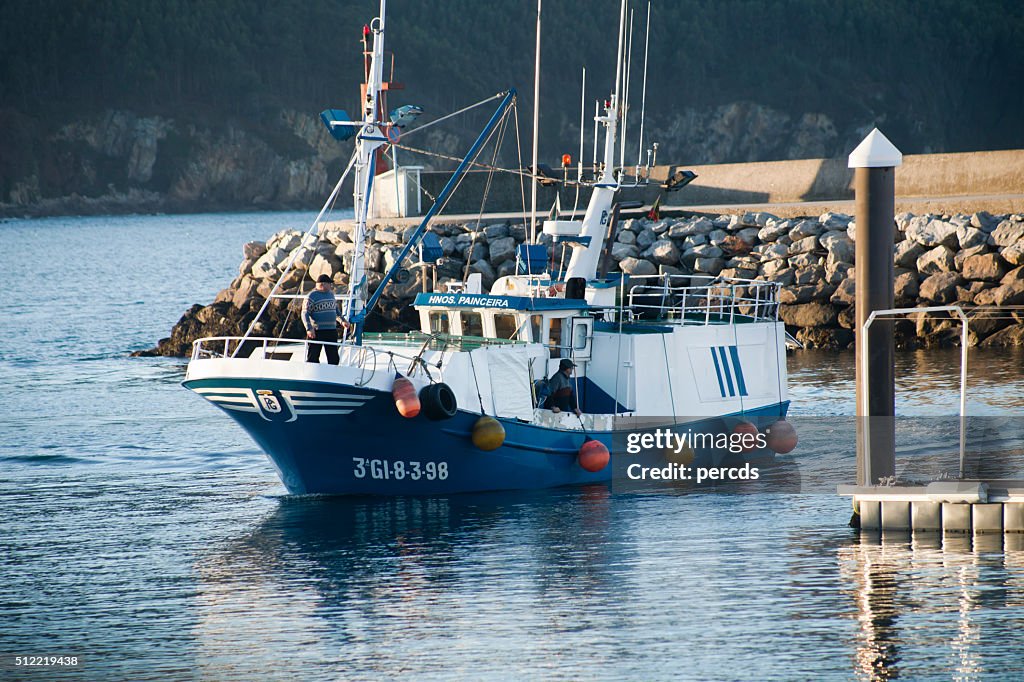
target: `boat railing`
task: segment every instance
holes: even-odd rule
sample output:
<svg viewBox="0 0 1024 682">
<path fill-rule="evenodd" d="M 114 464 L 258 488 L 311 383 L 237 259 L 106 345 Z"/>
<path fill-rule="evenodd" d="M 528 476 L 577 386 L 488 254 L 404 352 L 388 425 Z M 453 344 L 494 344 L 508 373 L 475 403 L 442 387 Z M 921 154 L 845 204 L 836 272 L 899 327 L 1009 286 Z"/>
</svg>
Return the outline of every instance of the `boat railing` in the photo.
<svg viewBox="0 0 1024 682">
<path fill-rule="evenodd" d="M 704 275 L 652 275 L 650 276 L 630 276 L 631 285 L 625 306 L 639 319 L 665 321 L 685 325 L 731 324 L 740 322 L 767 321 L 774 322 L 778 320 L 778 293 L 781 286 L 775 282 Z"/>
<path fill-rule="evenodd" d="M 310 344 L 338 347 L 341 364 L 363 368 L 370 364 L 377 365 L 377 354 L 386 355 L 391 360 L 415 362 L 424 351 L 468 351 L 487 346 L 514 345 L 522 341 L 503 339 L 410 332 L 406 333 L 363 333 L 363 345 L 357 345 L 350 340 L 342 342 L 329 342 L 298 338 L 224 336 L 197 339 L 193 343 L 192 360 L 226 358 L 253 358 L 275 360 L 293 360 L 298 352 L 303 359 Z M 385 348 L 374 348 L 373 343 L 379 344 Z"/>
</svg>

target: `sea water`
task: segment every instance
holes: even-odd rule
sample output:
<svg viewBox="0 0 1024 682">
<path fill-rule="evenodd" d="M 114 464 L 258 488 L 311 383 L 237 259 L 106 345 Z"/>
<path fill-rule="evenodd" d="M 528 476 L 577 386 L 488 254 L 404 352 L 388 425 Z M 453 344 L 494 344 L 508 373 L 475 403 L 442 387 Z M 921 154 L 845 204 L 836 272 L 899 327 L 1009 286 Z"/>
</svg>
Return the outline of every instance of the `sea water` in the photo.
<svg viewBox="0 0 1024 682">
<path fill-rule="evenodd" d="M 193 302 L 208 303 L 236 274 L 243 243 L 287 227 L 306 229 L 312 214 L 254 214 L 40 219 L 0 222 L 0 263 L 6 279 L 0 321 L 0 625 L 0 679 L 492 679 L 1020 679 L 1024 674 L 1024 545 L 1016 538 L 861 537 L 849 528 L 850 502 L 833 494 L 835 484 L 853 480 L 850 439 L 825 440 L 782 459 L 785 471 L 800 473 L 801 486 L 682 488 L 618 492 L 605 486 L 439 498 L 345 499 L 288 497 L 260 450 L 230 419 L 182 387 L 185 359 L 127 357 L 130 351 L 154 346 Z M 853 355 L 799 351 L 790 357 L 792 413 L 825 422 L 853 412 Z M 957 413 L 959 352 L 925 351 L 899 355 L 899 412 L 931 418 Z M 1024 411 L 1020 352 L 972 352 L 971 413 L 1012 421 Z M 14 657 L 75 656 L 75 666 L 18 667 Z"/>
</svg>

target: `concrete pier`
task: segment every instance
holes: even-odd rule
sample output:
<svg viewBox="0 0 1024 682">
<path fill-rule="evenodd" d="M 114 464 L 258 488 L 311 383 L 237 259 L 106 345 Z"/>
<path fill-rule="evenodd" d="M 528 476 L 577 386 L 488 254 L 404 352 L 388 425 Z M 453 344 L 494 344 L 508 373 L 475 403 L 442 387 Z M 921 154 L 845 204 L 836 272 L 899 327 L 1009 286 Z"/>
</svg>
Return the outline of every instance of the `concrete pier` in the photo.
<svg viewBox="0 0 1024 682">
<path fill-rule="evenodd" d="M 875 128 L 849 156 L 849 167 L 855 169 L 856 211 L 856 307 L 857 485 L 838 486 L 838 494 L 852 496 L 855 514 L 852 524 L 863 530 L 897 532 L 938 532 L 952 534 L 1024 533 L 1024 480 L 940 480 L 918 485 L 898 484 L 896 474 L 894 349 L 891 316 L 916 311 L 956 311 L 963 324 L 961 340 L 962 349 L 960 419 L 960 477 L 963 473 L 968 329 L 964 312 L 955 306 L 893 309 L 893 268 L 895 169 L 902 161 L 902 154 Z"/>
<path fill-rule="evenodd" d="M 853 497 L 862 530 L 930 532 L 955 534 L 1024 533 L 1024 480 L 963 481 L 941 481 L 919 486 L 839 486 L 838 494 Z"/>
</svg>

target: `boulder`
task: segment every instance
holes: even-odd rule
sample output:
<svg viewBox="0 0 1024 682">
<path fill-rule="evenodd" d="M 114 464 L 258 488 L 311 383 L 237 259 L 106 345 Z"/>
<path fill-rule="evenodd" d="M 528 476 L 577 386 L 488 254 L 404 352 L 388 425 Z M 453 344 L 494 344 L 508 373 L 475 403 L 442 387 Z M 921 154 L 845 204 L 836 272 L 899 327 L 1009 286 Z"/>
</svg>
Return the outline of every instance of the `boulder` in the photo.
<svg viewBox="0 0 1024 682">
<path fill-rule="evenodd" d="M 633 232 L 624 230 L 618 233 L 616 238 L 616 242 L 623 244 L 635 244 L 636 240 L 636 236 Z"/>
<path fill-rule="evenodd" d="M 316 252 L 312 246 L 300 245 L 293 250 L 279 265 L 279 269 L 283 272 L 290 263 L 292 268 L 300 270 L 306 270 Z"/>
<path fill-rule="evenodd" d="M 752 245 L 757 242 L 759 233 L 760 231 L 756 228 L 744 228 L 735 233 L 734 237 L 740 239 L 748 245 Z"/>
<path fill-rule="evenodd" d="M 1024 243 L 1017 243 L 1002 249 L 1000 254 L 1003 259 L 1011 265 L 1016 266 L 1024 264 Z"/>
<path fill-rule="evenodd" d="M 696 234 L 685 237 L 681 246 L 684 252 L 707 243 L 707 237 L 703 234 Z"/>
<path fill-rule="evenodd" d="M 774 242 L 780 237 L 788 233 L 793 228 L 793 221 L 786 220 L 784 221 L 769 221 L 765 227 L 759 229 L 757 236 L 761 242 Z"/>
<path fill-rule="evenodd" d="M 956 287 L 962 283 L 960 275 L 955 272 L 939 272 L 926 278 L 920 285 L 919 297 L 923 299 L 941 305 L 951 303 L 957 299 Z"/>
<path fill-rule="evenodd" d="M 814 284 L 823 279 L 824 275 L 824 269 L 819 266 L 810 266 L 796 269 L 794 276 L 796 285 L 803 285 Z"/>
<path fill-rule="evenodd" d="M 664 220 L 660 220 L 651 224 L 650 228 L 655 234 L 659 236 L 663 234 L 669 229 L 670 225 L 668 221 Z"/>
<path fill-rule="evenodd" d="M 784 244 L 774 243 L 776 244 L 765 245 L 761 245 L 761 257 L 763 261 L 773 260 L 786 258 L 789 253 L 789 247 Z"/>
<path fill-rule="evenodd" d="M 779 303 L 783 305 L 790 305 L 808 303 L 815 299 L 816 287 L 813 285 L 798 285 L 796 286 L 786 287 L 781 289 L 778 296 Z"/>
<path fill-rule="evenodd" d="M 649 228 L 645 229 L 637 235 L 636 244 L 640 249 L 646 249 L 657 240 L 657 235 Z"/>
<path fill-rule="evenodd" d="M 989 236 L 989 243 L 996 246 L 1003 247 L 1011 246 L 1021 241 L 1024 237 L 1024 222 L 1017 222 L 1009 220 L 1004 220 L 998 224 L 996 228 Z"/>
<path fill-rule="evenodd" d="M 769 220 L 778 220 L 778 217 L 766 212 L 747 212 L 739 219 L 739 225 L 746 227 L 756 227 L 760 228 L 766 226 Z"/>
<path fill-rule="evenodd" d="M 1001 284 L 1008 284 L 1019 281 L 1024 281 L 1024 266 L 1022 266 L 1014 269 L 1009 272 L 1000 280 Z"/>
<path fill-rule="evenodd" d="M 796 339 L 806 348 L 812 348 L 837 351 L 847 349 L 854 341 L 854 335 L 851 330 L 839 328 L 800 328 L 796 334 Z"/>
<path fill-rule="evenodd" d="M 932 219 L 928 216 L 919 216 L 910 220 L 906 233 L 906 237 L 926 247 L 932 248 L 942 245 L 953 248 L 959 246 L 956 227 L 942 220 Z"/>
<path fill-rule="evenodd" d="M 674 265 L 679 263 L 681 255 L 680 251 L 672 241 L 667 239 L 656 241 L 651 247 L 651 256 L 656 263 L 670 265 Z"/>
<path fill-rule="evenodd" d="M 764 263 L 759 270 L 764 275 L 770 278 L 775 276 L 779 272 L 790 267 L 787 259 L 776 259 Z"/>
<path fill-rule="evenodd" d="M 918 259 L 926 252 L 926 249 L 914 240 L 908 239 L 896 244 L 894 248 L 894 263 L 897 267 L 910 268 L 916 268 Z"/>
<path fill-rule="evenodd" d="M 679 238 L 694 235 L 705 235 L 715 229 L 715 223 L 703 217 L 699 217 L 686 221 L 678 222 L 668 230 L 668 236 L 672 238 Z"/>
<path fill-rule="evenodd" d="M 794 240 L 793 244 L 789 247 L 789 254 L 792 255 L 812 252 L 818 248 L 818 238 L 815 236 L 809 236 L 798 240 Z"/>
<path fill-rule="evenodd" d="M 243 245 L 243 255 L 245 259 L 251 259 L 254 261 L 258 259 L 266 253 L 268 249 L 264 242 L 256 241 L 251 241 Z"/>
<path fill-rule="evenodd" d="M 965 262 L 969 257 L 977 255 L 983 255 L 989 253 L 989 247 L 986 245 L 981 245 L 958 251 L 954 256 L 955 269 L 958 271 L 962 271 Z"/>
<path fill-rule="evenodd" d="M 834 263 L 826 262 L 824 280 L 830 284 L 837 285 L 841 283 L 843 279 L 851 276 L 851 265 L 844 263 Z"/>
<path fill-rule="evenodd" d="M 257 279 L 265 279 L 278 276 L 278 264 L 285 259 L 289 252 L 277 247 L 274 247 L 257 260 L 252 267 L 252 275 Z"/>
<path fill-rule="evenodd" d="M 926 252 L 918 258 L 916 265 L 919 275 L 929 275 L 941 272 L 949 272 L 955 270 L 954 254 L 951 249 L 944 245 L 940 245 Z"/>
<path fill-rule="evenodd" d="M 1006 274 L 1006 268 L 1002 259 L 997 254 L 984 254 L 980 255 L 972 255 L 964 259 L 962 270 L 963 277 L 968 280 L 987 281 L 1000 281 Z"/>
<path fill-rule="evenodd" d="M 840 213 L 827 212 L 818 217 L 818 222 L 827 230 L 845 230 L 853 220 L 852 216 Z"/>
<path fill-rule="evenodd" d="M 717 275 L 724 269 L 725 261 L 721 258 L 699 257 L 695 259 L 693 267 L 696 272 Z"/>
<path fill-rule="evenodd" d="M 825 230 L 824 226 L 813 220 L 807 219 L 799 222 L 788 233 L 789 238 L 794 242 L 810 237 L 822 234 Z"/>
<path fill-rule="evenodd" d="M 800 328 L 815 327 L 825 327 L 833 325 L 837 318 L 837 310 L 832 306 L 824 303 L 813 302 L 805 304 L 789 305 L 779 305 L 779 316 L 786 325 Z"/>
<path fill-rule="evenodd" d="M 510 236 L 489 238 L 489 259 L 492 265 L 497 266 L 505 261 L 514 259 L 516 254 L 516 243 L 514 238 Z M 499 226 L 506 227 L 507 234 L 507 226 Z"/>
<path fill-rule="evenodd" d="M 639 251 L 635 245 L 622 243 L 617 242 L 612 245 L 611 252 L 611 257 L 616 261 L 621 261 L 628 258 L 635 258 L 639 255 Z"/>
<path fill-rule="evenodd" d="M 402 243 L 402 236 L 398 233 L 392 230 L 376 229 L 373 234 L 373 241 L 377 243 L 389 245 L 399 244 Z"/>
<path fill-rule="evenodd" d="M 271 236 L 266 245 L 268 250 L 272 250 L 276 247 L 286 252 L 290 252 L 300 244 L 302 237 L 302 233 L 293 229 L 286 229 L 278 232 Z"/>
<path fill-rule="evenodd" d="M 527 226 L 522 223 L 517 223 L 509 226 L 509 236 L 511 236 L 519 243 L 525 242 L 527 238 Z"/>
<path fill-rule="evenodd" d="M 1024 324 L 1016 324 L 996 332 L 984 340 L 980 345 L 982 348 L 1005 347 L 1014 347 L 1024 345 Z"/>
<path fill-rule="evenodd" d="M 728 236 L 717 244 L 725 252 L 736 255 L 744 255 L 750 253 L 751 249 L 751 244 L 740 238 L 737 234 Z"/>
<path fill-rule="evenodd" d="M 336 256 L 321 254 L 317 254 L 311 262 L 308 270 L 310 279 L 314 281 L 321 275 L 325 274 L 333 279 L 334 275 L 342 270 L 342 260 Z"/>
<path fill-rule="evenodd" d="M 1004 284 L 992 290 L 992 302 L 996 305 L 1000 306 L 1011 305 L 1019 305 L 1024 304 L 1024 281 L 1019 280 L 1006 284 Z M 981 295 L 976 297 L 976 302 L 979 300 Z"/>
<path fill-rule="evenodd" d="M 987 244 L 988 235 L 981 230 L 971 227 L 957 227 L 957 234 L 958 242 L 961 249 L 966 249 Z"/>
<path fill-rule="evenodd" d="M 721 258 L 724 254 L 723 250 L 716 246 L 709 244 L 703 244 L 695 247 L 684 253 L 684 257 L 691 256 L 706 258 Z"/>
<path fill-rule="evenodd" d="M 440 237 L 438 241 L 444 255 L 445 256 L 450 256 L 454 253 L 456 249 L 456 245 L 454 241 L 449 237 Z"/>
<path fill-rule="evenodd" d="M 480 273 L 482 276 L 482 286 L 484 292 L 489 291 L 496 278 L 496 273 L 489 263 L 483 259 L 479 259 L 471 264 L 469 268 L 470 273 Z"/>
<path fill-rule="evenodd" d="M 509 226 L 503 223 L 501 224 L 496 224 L 485 227 L 483 231 L 489 242 L 494 239 L 509 237 L 510 233 Z"/>
<path fill-rule="evenodd" d="M 649 261 L 633 257 L 626 257 L 619 262 L 619 267 L 622 272 L 627 274 L 640 276 L 649 275 L 654 275 L 658 274 L 658 268 Z"/>
<path fill-rule="evenodd" d="M 998 222 L 991 214 L 985 211 L 980 211 L 972 215 L 970 221 L 971 226 L 986 232 L 991 232 L 997 226 Z"/>
<path fill-rule="evenodd" d="M 897 301 L 910 302 L 918 298 L 920 290 L 918 279 L 915 273 L 911 272 L 904 272 L 895 276 L 894 281 L 894 297 Z"/>
<path fill-rule="evenodd" d="M 375 245 L 371 245 L 365 250 L 364 263 L 365 269 L 369 271 L 380 271 L 382 263 L 382 256 L 383 254 L 382 249 Z"/>
<path fill-rule="evenodd" d="M 816 265 L 823 265 L 825 259 L 813 253 L 802 253 L 789 257 L 789 263 L 794 267 L 804 267 Z"/>
<path fill-rule="evenodd" d="M 708 241 L 713 245 L 718 246 L 731 235 L 726 230 L 716 229 L 708 233 L 707 236 Z"/>
<path fill-rule="evenodd" d="M 836 305 L 847 306 L 853 305 L 855 301 L 855 281 L 851 278 L 847 278 L 840 283 L 830 298 L 830 302 Z"/>
<path fill-rule="evenodd" d="M 241 308 L 246 301 L 253 296 L 258 285 L 258 280 L 249 275 L 245 275 L 233 293 L 232 304 L 237 308 Z"/>
<path fill-rule="evenodd" d="M 247 258 L 240 263 L 239 268 L 239 274 L 240 276 L 251 272 L 253 266 L 258 259 L 249 259 Z"/>
<path fill-rule="evenodd" d="M 849 239 L 845 232 L 839 231 L 829 231 L 819 237 L 819 242 L 828 252 L 828 259 L 833 262 L 854 263 L 855 249 L 853 241 Z"/>
</svg>

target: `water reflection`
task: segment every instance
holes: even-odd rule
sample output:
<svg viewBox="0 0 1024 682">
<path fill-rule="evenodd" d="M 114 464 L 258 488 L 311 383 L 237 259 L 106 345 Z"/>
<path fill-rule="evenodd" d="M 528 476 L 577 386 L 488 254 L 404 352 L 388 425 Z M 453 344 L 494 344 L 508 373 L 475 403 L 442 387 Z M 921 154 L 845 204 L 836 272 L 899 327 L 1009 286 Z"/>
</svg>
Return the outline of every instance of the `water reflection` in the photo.
<svg viewBox="0 0 1024 682">
<path fill-rule="evenodd" d="M 960 349 L 951 348 L 900 352 L 896 354 L 897 400 L 897 414 L 946 415 L 959 413 Z M 853 353 L 808 350 L 794 352 L 788 356 L 787 362 L 791 384 L 790 396 L 793 414 L 855 414 L 854 385 L 855 357 Z M 968 395 L 968 414 L 977 415 L 1005 414 L 1024 410 L 1024 348 L 992 349 L 971 348 L 969 352 Z"/>
<path fill-rule="evenodd" d="M 855 604 L 858 629 L 853 659 L 856 677 L 867 680 L 915 679 L 937 674 L 970 681 L 992 673 L 1024 672 L 1018 654 L 1024 644 L 1022 608 L 1024 604 L 1024 536 L 1008 534 L 974 535 L 944 535 L 933 533 L 862 533 L 851 543 L 837 550 L 843 589 Z M 905 662 L 909 658 L 920 662 L 919 651 L 928 647 L 946 651 L 945 664 L 936 670 L 913 668 Z"/>
<path fill-rule="evenodd" d="M 519 602 L 538 603 L 536 630 L 550 633 L 579 627 L 579 613 L 611 611 L 619 581 L 613 580 L 624 541 L 622 528 L 609 538 L 611 495 L 606 486 L 522 494 L 382 499 L 281 498 L 273 511 L 253 531 L 202 556 L 195 567 L 201 576 L 197 667 L 210 677 L 261 674 L 238 648 L 238 640 L 270 650 L 291 646 L 324 668 L 372 675 L 412 668 L 426 672 L 444 664 L 445 651 L 470 633 L 475 646 L 511 646 L 501 640 L 501 625 L 493 633 L 486 630 L 501 622 L 503 606 L 489 588 L 493 581 L 514 584 L 526 593 L 504 595 Z M 550 638 L 543 643 L 552 656 L 571 654 L 572 641 Z M 264 614 L 276 624 L 272 629 L 251 614 Z"/>
</svg>

